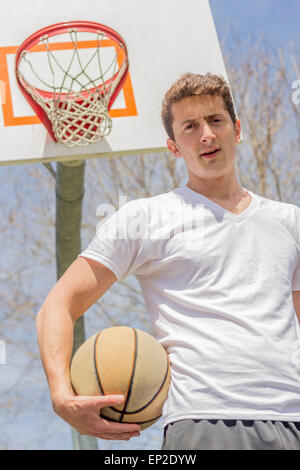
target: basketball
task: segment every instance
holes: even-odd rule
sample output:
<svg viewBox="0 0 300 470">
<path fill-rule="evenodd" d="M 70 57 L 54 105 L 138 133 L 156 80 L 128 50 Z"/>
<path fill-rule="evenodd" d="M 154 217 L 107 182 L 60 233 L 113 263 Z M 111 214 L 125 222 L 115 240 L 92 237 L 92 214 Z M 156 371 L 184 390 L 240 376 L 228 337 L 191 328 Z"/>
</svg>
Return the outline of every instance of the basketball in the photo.
<svg viewBox="0 0 300 470">
<path fill-rule="evenodd" d="M 163 404 L 167 396 L 170 383 L 170 365 L 167 352 L 159 342 L 151 335 L 141 330 L 125 326 L 115 326 L 101 331 L 92 336 L 81 345 L 75 353 L 71 363 L 71 381 L 74 391 L 78 395 L 94 396 L 101 395 L 124 395 L 124 402 L 118 406 L 101 408 L 100 417 L 113 421 L 139 424 L 142 430 L 154 424 L 161 417 Z"/>
</svg>

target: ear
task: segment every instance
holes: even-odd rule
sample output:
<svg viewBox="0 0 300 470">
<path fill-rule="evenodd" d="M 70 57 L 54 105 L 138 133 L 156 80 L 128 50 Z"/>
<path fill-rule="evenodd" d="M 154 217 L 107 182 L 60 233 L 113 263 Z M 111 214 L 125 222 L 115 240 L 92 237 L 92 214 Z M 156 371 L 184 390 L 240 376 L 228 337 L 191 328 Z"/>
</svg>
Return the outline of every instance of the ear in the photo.
<svg viewBox="0 0 300 470">
<path fill-rule="evenodd" d="M 172 139 L 168 138 L 167 141 L 167 146 L 168 148 L 171 152 L 176 158 L 180 158 L 182 155 L 180 154 L 180 150 L 178 148 L 176 144 Z"/>
<path fill-rule="evenodd" d="M 243 140 L 242 133 L 241 124 L 239 119 L 236 120 L 235 129 L 235 139 L 237 144 L 241 144 Z"/>
</svg>

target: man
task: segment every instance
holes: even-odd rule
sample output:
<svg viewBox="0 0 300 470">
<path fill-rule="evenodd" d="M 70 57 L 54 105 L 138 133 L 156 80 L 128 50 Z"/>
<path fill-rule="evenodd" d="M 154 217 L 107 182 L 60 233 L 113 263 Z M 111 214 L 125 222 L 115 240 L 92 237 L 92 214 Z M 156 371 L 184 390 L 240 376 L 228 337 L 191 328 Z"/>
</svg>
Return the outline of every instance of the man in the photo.
<svg viewBox="0 0 300 470">
<path fill-rule="evenodd" d="M 164 437 L 163 449 L 300 449 L 300 364 L 298 360 L 300 330 L 296 312 L 300 318 L 300 209 L 294 205 L 270 200 L 259 196 L 240 186 L 235 173 L 235 149 L 241 138 L 241 126 L 236 117 L 229 89 L 223 78 L 213 75 L 186 74 L 177 81 L 164 97 L 162 117 L 168 136 L 167 144 L 174 157 L 184 159 L 188 174 L 188 184 L 158 196 L 130 201 L 101 225 L 94 240 L 70 267 L 49 294 L 37 317 L 37 328 L 42 358 L 49 384 L 54 410 L 81 433 L 105 439 L 128 439 L 139 434 L 139 426 L 108 422 L 98 417 L 101 406 L 117 404 L 121 397 L 75 397 L 70 384 L 69 369 L 74 322 L 109 289 L 114 282 L 132 274 L 138 279 L 153 326 L 154 334 L 169 352 L 172 379 L 168 397 L 163 410 Z"/>
</svg>

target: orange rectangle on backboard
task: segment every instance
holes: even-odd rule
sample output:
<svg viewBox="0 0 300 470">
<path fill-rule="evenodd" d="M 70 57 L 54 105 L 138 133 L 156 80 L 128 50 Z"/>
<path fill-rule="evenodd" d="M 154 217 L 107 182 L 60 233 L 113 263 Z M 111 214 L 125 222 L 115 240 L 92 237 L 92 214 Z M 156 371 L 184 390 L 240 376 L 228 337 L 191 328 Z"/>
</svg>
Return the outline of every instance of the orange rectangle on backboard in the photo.
<svg viewBox="0 0 300 470">
<path fill-rule="evenodd" d="M 16 54 L 18 47 L 16 46 L 10 46 L 6 47 L 0 47 L 0 77 L 1 99 L 3 115 L 3 120 L 4 126 L 28 125 L 42 123 L 36 115 L 22 116 L 16 116 L 14 115 L 12 98 L 9 78 L 7 58 L 7 54 Z M 109 114 L 112 118 L 116 117 L 135 116 L 137 115 L 137 111 L 132 84 L 131 79 L 129 71 L 122 89 L 124 97 L 125 107 L 110 109 Z M 49 50 L 63 50 L 74 49 L 74 45 L 73 42 L 61 42 L 49 44 Z M 77 49 L 86 49 L 98 46 L 97 41 L 78 41 L 77 45 Z M 42 43 L 33 47 L 29 52 L 46 52 L 46 47 Z M 115 47 L 115 43 L 108 39 L 101 41 L 101 47 Z"/>
</svg>

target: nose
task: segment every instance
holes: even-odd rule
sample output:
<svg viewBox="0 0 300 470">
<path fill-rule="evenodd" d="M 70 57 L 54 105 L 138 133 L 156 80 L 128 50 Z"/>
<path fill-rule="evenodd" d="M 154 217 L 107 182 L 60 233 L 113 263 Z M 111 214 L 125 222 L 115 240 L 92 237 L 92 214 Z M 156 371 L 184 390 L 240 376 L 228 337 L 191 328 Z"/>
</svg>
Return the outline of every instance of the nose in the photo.
<svg viewBox="0 0 300 470">
<path fill-rule="evenodd" d="M 214 140 L 216 136 L 215 135 L 212 130 L 208 122 L 204 123 L 202 133 L 200 140 L 201 140 L 201 143 L 208 143 Z"/>
</svg>

